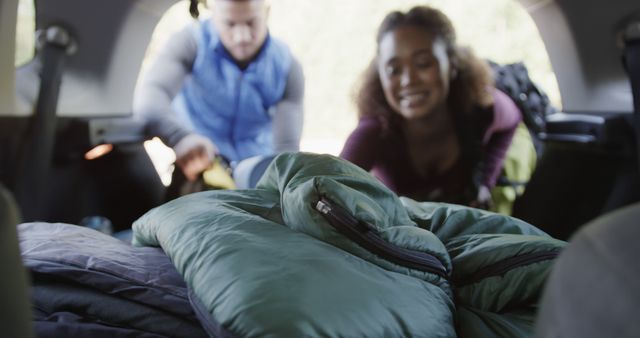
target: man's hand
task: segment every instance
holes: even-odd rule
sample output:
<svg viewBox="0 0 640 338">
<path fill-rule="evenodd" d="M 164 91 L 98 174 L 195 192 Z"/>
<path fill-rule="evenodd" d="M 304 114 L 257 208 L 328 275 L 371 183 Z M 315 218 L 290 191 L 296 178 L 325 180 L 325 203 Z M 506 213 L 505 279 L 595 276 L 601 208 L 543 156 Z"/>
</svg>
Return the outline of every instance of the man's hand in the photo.
<svg viewBox="0 0 640 338">
<path fill-rule="evenodd" d="M 189 134 L 183 138 L 175 145 L 173 149 L 176 154 L 176 164 L 182 171 L 186 178 L 190 181 L 195 181 L 202 172 L 210 166 L 217 151 L 215 145 L 207 138 L 198 134 Z"/>
</svg>

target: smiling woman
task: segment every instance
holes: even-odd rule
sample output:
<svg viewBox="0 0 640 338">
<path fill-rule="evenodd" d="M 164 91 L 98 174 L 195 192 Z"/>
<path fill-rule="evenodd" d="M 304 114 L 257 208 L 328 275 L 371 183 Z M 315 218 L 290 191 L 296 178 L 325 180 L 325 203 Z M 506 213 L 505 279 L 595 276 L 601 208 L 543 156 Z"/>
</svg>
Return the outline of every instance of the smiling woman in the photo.
<svg viewBox="0 0 640 338">
<path fill-rule="evenodd" d="M 371 172 L 396 193 L 421 201 L 440 201 L 486 208 L 491 205 L 490 189 L 495 186 L 516 129 L 521 119 L 521 114 L 513 102 L 503 93 L 493 88 L 490 70 L 486 62 L 479 59 L 467 48 L 458 44 L 455 30 L 447 16 L 436 8 L 425 6 L 416 6 L 405 12 L 393 11 L 384 18 L 376 35 L 377 53 L 366 73 L 357 98 L 359 118 L 358 125 L 349 137 L 341 153 L 342 157 Z"/>
<path fill-rule="evenodd" d="M 420 1 L 412 0 L 378 0 L 356 1 L 325 0 L 321 2 L 313 2 L 290 0 L 272 0 L 270 22 L 271 32 L 287 42 L 303 64 L 306 79 L 305 124 L 302 141 L 303 150 L 323 152 L 338 154 L 348 134 L 356 126 L 357 116 L 352 93 L 354 88 L 375 52 L 375 31 L 385 15 L 394 10 L 406 10 L 411 7 L 426 4 L 440 9 L 453 21 L 461 44 L 471 46 L 478 56 L 502 63 L 524 61 L 531 73 L 532 78 L 549 94 L 554 104 L 559 107 L 560 100 L 555 77 L 552 71 L 546 50 L 535 26 L 529 15 L 516 0 L 497 0 L 483 1 L 481 6 L 474 0 L 447 1 L 443 0 Z"/>
</svg>

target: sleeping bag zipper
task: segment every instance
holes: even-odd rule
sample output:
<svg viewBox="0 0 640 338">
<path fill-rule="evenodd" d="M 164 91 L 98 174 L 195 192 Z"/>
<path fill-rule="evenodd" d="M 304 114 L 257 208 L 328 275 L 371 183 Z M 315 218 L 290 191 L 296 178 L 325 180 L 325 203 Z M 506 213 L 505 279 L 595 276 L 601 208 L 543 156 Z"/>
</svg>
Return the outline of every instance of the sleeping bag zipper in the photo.
<svg viewBox="0 0 640 338">
<path fill-rule="evenodd" d="M 343 208 L 325 197 L 323 197 L 315 204 L 315 209 L 320 212 L 337 231 L 372 253 L 391 262 L 405 267 L 435 274 L 444 278 L 448 278 L 447 270 L 440 260 L 428 253 L 402 248 L 387 242 L 379 236 L 376 228 L 372 225 L 357 219 Z"/>
<path fill-rule="evenodd" d="M 470 276 L 460 281 L 454 281 L 454 285 L 461 287 L 479 282 L 480 280 L 491 277 L 504 275 L 504 274 L 513 269 L 544 261 L 555 259 L 559 254 L 560 250 L 552 250 L 554 251 L 528 253 L 507 258 L 482 268 Z"/>
</svg>

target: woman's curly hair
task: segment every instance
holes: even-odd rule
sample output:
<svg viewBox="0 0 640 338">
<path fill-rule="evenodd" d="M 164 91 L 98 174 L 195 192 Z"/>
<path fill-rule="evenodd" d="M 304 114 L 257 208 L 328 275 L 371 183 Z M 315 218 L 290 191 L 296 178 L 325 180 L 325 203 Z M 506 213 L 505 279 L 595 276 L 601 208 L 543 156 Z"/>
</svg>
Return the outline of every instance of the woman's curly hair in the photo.
<svg viewBox="0 0 640 338">
<path fill-rule="evenodd" d="M 449 108 L 453 111 L 464 113 L 468 113 L 475 107 L 489 107 L 492 103 L 492 97 L 486 89 L 494 83 L 489 66 L 486 62 L 476 57 L 469 48 L 458 46 L 456 42 L 456 34 L 451 22 L 445 14 L 434 8 L 426 6 L 417 6 L 404 13 L 396 10 L 387 15 L 379 27 L 376 39 L 378 45 L 385 34 L 399 27 L 412 26 L 420 28 L 438 38 L 444 42 L 451 66 L 455 69 L 457 75 L 450 80 L 450 89 L 447 100 Z M 370 116 L 377 116 L 386 124 L 396 115 L 386 100 L 379 75 L 376 56 L 365 70 L 356 93 L 355 101 L 359 112 L 359 117 Z"/>
</svg>

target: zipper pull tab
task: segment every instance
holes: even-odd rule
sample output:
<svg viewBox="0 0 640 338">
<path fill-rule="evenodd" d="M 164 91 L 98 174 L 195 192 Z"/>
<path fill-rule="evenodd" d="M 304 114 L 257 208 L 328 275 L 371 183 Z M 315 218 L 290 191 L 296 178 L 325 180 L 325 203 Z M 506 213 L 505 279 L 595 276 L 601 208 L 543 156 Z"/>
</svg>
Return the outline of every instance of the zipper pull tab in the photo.
<svg viewBox="0 0 640 338">
<path fill-rule="evenodd" d="M 315 206 L 316 210 L 325 215 L 328 215 L 331 211 L 331 207 L 321 200 L 319 200 Z"/>
<path fill-rule="evenodd" d="M 354 217 L 341 207 L 337 206 L 333 207 L 332 202 L 328 199 L 323 197 L 315 204 L 315 209 L 324 215 L 337 222 L 354 228 L 363 233 L 372 232 L 377 233 L 377 228 L 374 226 L 366 222 L 364 222 Z"/>
</svg>

